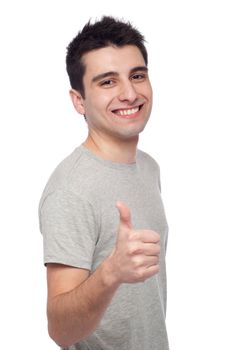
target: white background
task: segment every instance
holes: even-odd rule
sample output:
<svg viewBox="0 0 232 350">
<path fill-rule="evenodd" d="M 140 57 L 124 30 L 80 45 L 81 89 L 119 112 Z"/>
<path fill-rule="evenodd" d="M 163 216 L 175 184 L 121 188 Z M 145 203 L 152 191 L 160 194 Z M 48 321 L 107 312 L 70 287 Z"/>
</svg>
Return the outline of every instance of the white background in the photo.
<svg viewBox="0 0 232 350">
<path fill-rule="evenodd" d="M 151 119 L 140 140 L 140 148 L 151 154 L 161 165 L 162 189 L 170 230 L 167 258 L 168 280 L 168 301 L 167 324 L 171 350 L 232 349 L 231 331 L 232 319 L 231 255 L 232 235 L 231 212 L 232 178 L 231 155 L 231 126 L 232 58 L 231 37 L 232 27 L 230 1 L 199 0 L 119 1 L 13 1 L 7 0 L 0 3 L 0 41 L 1 45 L 0 66 L 0 110 L 1 190 L 0 194 L 1 208 L 1 286 L 0 290 L 1 348 L 36 349 L 58 349 L 48 337 L 46 327 L 46 276 L 42 261 L 42 239 L 38 226 L 37 209 L 40 196 L 48 177 L 58 163 L 86 138 L 86 124 L 73 108 L 68 95 L 69 84 L 65 69 L 65 48 L 69 42 L 89 19 L 108 14 L 128 19 L 143 32 L 148 42 L 150 76 L 154 91 L 154 106 Z"/>
</svg>

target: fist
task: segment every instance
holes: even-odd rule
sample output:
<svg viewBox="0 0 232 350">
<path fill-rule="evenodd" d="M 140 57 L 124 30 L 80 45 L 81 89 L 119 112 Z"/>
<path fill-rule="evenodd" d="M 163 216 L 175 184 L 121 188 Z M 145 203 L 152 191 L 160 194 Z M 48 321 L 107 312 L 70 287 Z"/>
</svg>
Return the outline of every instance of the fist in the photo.
<svg viewBox="0 0 232 350">
<path fill-rule="evenodd" d="M 133 283 L 142 282 L 159 272 L 160 237 L 158 233 L 154 231 L 145 229 L 135 230 L 132 223 L 130 209 L 122 202 L 117 202 L 116 206 L 119 212 L 119 223 L 116 244 L 110 258 L 111 266 L 111 270 L 119 283 Z"/>
</svg>

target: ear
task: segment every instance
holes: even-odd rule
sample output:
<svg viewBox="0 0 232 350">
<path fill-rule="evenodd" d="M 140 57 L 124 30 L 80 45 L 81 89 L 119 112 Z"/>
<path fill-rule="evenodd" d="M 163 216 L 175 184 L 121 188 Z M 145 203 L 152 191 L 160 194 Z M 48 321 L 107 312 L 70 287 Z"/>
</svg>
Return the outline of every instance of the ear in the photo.
<svg viewBox="0 0 232 350">
<path fill-rule="evenodd" d="M 69 92 L 71 99 L 75 109 L 77 110 L 77 112 L 83 115 L 85 114 L 84 101 L 83 97 L 82 96 L 79 92 L 74 89 L 71 89 Z"/>
</svg>

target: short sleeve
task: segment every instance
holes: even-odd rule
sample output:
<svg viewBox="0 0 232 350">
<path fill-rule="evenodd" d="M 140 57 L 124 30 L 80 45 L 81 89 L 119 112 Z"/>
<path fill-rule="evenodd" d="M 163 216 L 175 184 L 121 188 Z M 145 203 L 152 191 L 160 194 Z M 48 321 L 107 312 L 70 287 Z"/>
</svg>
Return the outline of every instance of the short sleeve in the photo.
<svg viewBox="0 0 232 350">
<path fill-rule="evenodd" d="M 44 256 L 44 263 L 58 263 L 91 270 L 93 256 L 98 236 L 98 226 L 96 216 L 90 203 L 84 199 L 69 191 L 57 190 L 46 196 L 40 206 L 39 214 L 40 224 L 40 229 L 43 236 Z"/>
</svg>

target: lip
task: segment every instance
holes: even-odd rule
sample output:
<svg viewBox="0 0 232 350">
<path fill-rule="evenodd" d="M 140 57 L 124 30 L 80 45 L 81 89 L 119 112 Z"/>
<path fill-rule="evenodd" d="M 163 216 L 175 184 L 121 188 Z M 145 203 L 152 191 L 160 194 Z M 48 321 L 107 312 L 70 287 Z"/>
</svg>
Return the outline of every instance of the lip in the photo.
<svg viewBox="0 0 232 350">
<path fill-rule="evenodd" d="M 139 104 L 141 105 L 132 106 L 125 108 L 118 108 L 111 111 L 115 117 L 117 117 L 123 119 L 132 119 L 137 117 L 140 113 L 141 109 L 142 109 L 144 104 Z M 128 110 L 137 109 L 138 107 L 138 111 L 134 113 L 125 115 L 121 115 L 116 113 L 116 111 L 120 111 L 118 110 L 124 111 Z"/>
</svg>

